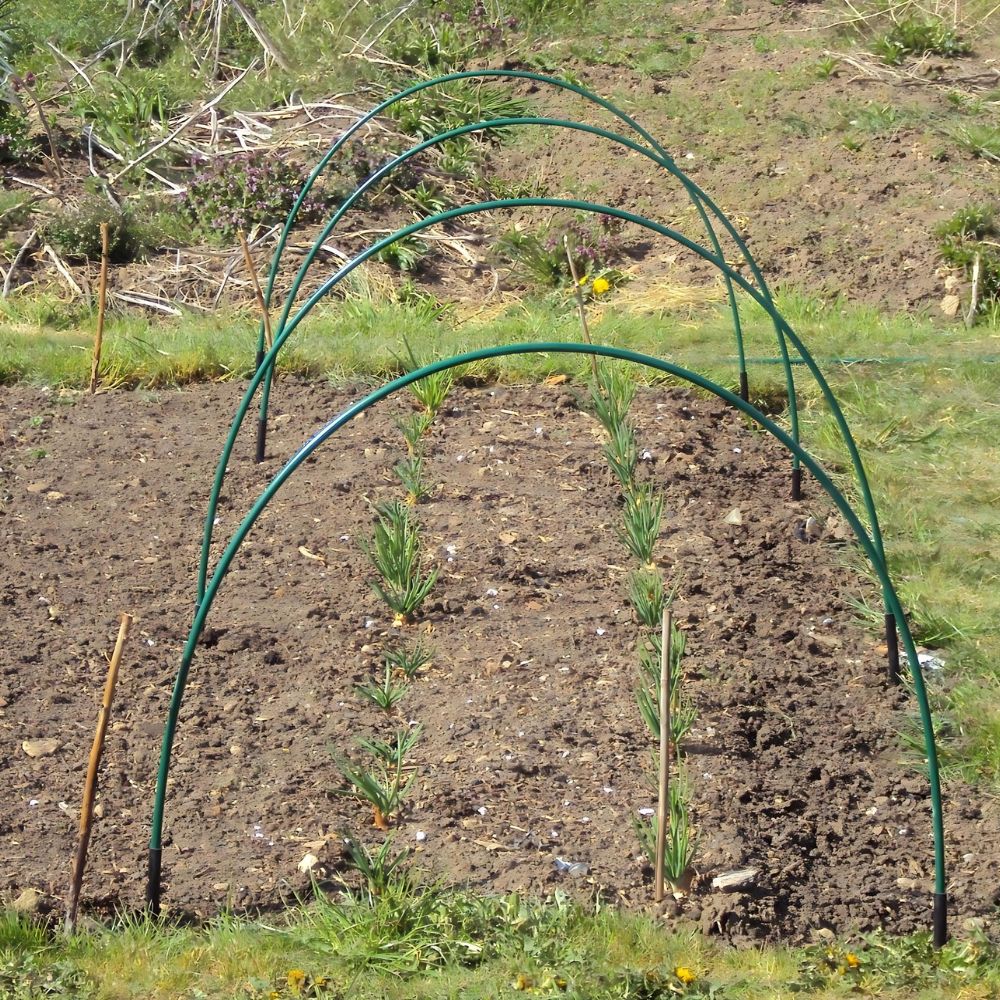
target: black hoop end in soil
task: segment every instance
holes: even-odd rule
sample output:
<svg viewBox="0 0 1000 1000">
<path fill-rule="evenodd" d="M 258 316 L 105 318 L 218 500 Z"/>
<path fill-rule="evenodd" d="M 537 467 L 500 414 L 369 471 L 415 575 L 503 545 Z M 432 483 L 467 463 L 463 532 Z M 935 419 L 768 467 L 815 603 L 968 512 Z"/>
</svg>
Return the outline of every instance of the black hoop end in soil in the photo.
<svg viewBox="0 0 1000 1000">
<path fill-rule="evenodd" d="M 948 939 L 947 918 L 947 894 L 934 892 L 933 901 L 933 944 L 935 949 L 940 949 L 946 944 Z"/>
<path fill-rule="evenodd" d="M 792 468 L 791 487 L 791 499 L 794 501 L 800 501 L 802 496 L 801 489 L 801 467 Z"/>
<path fill-rule="evenodd" d="M 148 868 L 146 898 L 148 911 L 155 917 L 160 915 L 162 848 L 150 848 L 148 855 Z"/>
</svg>

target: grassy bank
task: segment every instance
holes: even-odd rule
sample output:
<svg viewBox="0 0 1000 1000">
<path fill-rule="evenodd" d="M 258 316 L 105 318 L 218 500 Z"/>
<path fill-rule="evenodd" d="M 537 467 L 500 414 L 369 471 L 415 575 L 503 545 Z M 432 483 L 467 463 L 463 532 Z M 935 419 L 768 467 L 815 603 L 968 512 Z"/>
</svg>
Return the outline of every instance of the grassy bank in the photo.
<svg viewBox="0 0 1000 1000">
<path fill-rule="evenodd" d="M 401 882 L 375 896 L 363 891 L 334 906 L 322 901 L 273 920 L 248 922 L 224 916 L 199 929 L 131 920 L 85 932 L 72 939 L 54 938 L 10 914 L 0 916 L 0 987 L 10 1000 L 61 997 L 97 1000 L 167 1000 L 208 997 L 259 1000 L 294 998 L 415 998 L 562 997 L 595 1000 L 664 1000 L 676 996 L 758 1000 L 790 996 L 833 997 L 850 993 L 885 998 L 989 997 L 1000 988 L 1000 957 L 982 938 L 952 944 L 935 954 L 925 935 L 891 940 L 878 934 L 846 943 L 827 938 L 805 948 L 732 949 L 713 945 L 696 930 L 666 933 L 654 916 L 626 915 L 598 906 L 583 907 L 560 899 L 537 905 L 515 897 L 477 897 Z"/>
</svg>

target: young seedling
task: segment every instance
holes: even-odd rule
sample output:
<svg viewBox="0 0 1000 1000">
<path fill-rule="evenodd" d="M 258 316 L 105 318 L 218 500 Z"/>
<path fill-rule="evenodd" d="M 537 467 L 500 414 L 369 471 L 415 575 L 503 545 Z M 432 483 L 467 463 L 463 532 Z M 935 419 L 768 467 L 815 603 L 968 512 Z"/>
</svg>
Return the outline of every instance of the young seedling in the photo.
<svg viewBox="0 0 1000 1000">
<path fill-rule="evenodd" d="M 662 578 L 658 572 L 642 569 L 632 573 L 629 578 L 629 598 L 639 622 L 651 631 L 657 628 L 661 620 L 664 609 L 668 603 L 664 591 Z"/>
<path fill-rule="evenodd" d="M 596 380 L 592 382 L 590 388 L 592 404 L 597 418 L 608 433 L 613 433 L 614 429 L 625 422 L 636 391 L 635 382 L 630 379 L 626 370 L 620 365 L 603 365 L 598 367 Z"/>
<path fill-rule="evenodd" d="M 433 419 L 442 407 L 450 392 L 454 383 L 454 379 L 450 370 L 443 370 L 426 376 L 410 384 L 409 389 L 424 408 L 424 412 Z M 405 343 L 412 371 L 422 367 L 422 362 L 417 358 L 410 345 Z"/>
<path fill-rule="evenodd" d="M 391 667 L 387 664 L 385 668 L 384 678 L 379 682 L 355 685 L 355 690 L 363 699 L 378 707 L 387 714 L 391 713 L 407 692 L 407 687 L 405 683 L 398 684 L 394 682 Z"/>
<path fill-rule="evenodd" d="M 425 646 L 418 640 L 413 647 L 385 650 L 383 654 L 386 665 L 396 672 L 401 672 L 407 679 L 411 679 L 419 672 L 429 666 L 433 655 L 433 650 Z"/>
<path fill-rule="evenodd" d="M 399 624 L 411 622 L 437 580 L 438 571 L 436 567 L 424 576 L 421 571 L 421 552 L 419 527 L 404 502 L 396 500 L 378 507 L 373 542 L 365 545 L 366 553 L 381 577 L 381 582 L 372 580 L 371 587 L 395 613 Z"/>
<path fill-rule="evenodd" d="M 684 690 L 682 660 L 684 655 L 686 639 L 683 632 L 673 626 L 671 633 L 670 655 L 670 739 L 673 746 L 678 748 L 689 731 L 696 717 L 696 710 Z M 660 672 L 661 640 L 658 634 L 649 636 L 649 643 L 641 648 L 639 656 L 640 684 L 636 692 L 637 703 L 642 717 L 654 738 L 658 740 L 660 735 Z"/>
<path fill-rule="evenodd" d="M 376 828 L 383 830 L 389 829 L 391 821 L 401 810 L 404 798 L 414 779 L 413 771 L 405 764 L 405 756 L 414 746 L 419 736 L 419 731 L 413 732 L 408 730 L 397 733 L 395 745 L 363 741 L 361 745 L 375 758 L 373 768 L 359 768 L 346 758 L 337 759 L 337 766 L 349 787 L 335 790 L 337 794 L 352 795 L 370 803 L 373 811 L 373 823 Z"/>
<path fill-rule="evenodd" d="M 433 421 L 433 415 L 425 410 L 411 416 L 405 420 L 397 419 L 396 423 L 403 436 L 407 446 L 409 456 L 415 456 L 420 454 L 422 439 L 429 429 Z"/>
<path fill-rule="evenodd" d="M 619 531 L 620 539 L 643 567 L 653 567 L 653 552 L 660 528 L 663 506 L 663 498 L 650 483 L 640 483 L 632 486 L 626 494 L 623 512 L 623 526 Z"/>
<path fill-rule="evenodd" d="M 669 824 L 665 839 L 664 874 L 673 887 L 677 889 L 684 886 L 694 854 L 696 845 L 691 828 L 688 806 L 688 787 L 683 775 L 678 775 L 671 782 L 668 795 L 669 809 Z M 655 816 L 647 818 L 639 816 L 633 818 L 633 826 L 641 847 L 651 864 L 655 867 L 658 824 Z"/>
<path fill-rule="evenodd" d="M 423 457 L 419 454 L 410 453 L 406 458 L 400 460 L 394 467 L 394 472 L 407 492 L 406 501 L 407 505 L 412 506 L 416 505 L 431 492 L 423 479 L 424 465 Z"/>
<path fill-rule="evenodd" d="M 417 743 L 422 733 L 422 724 L 412 729 L 401 729 L 396 732 L 394 742 L 389 742 L 377 738 L 371 739 L 360 738 L 358 742 L 359 747 L 370 753 L 379 760 L 392 767 L 401 767 L 407 756 Z"/>
<path fill-rule="evenodd" d="M 634 429 L 625 420 L 614 425 L 610 432 L 609 439 L 602 448 L 612 472 L 624 491 L 628 493 L 632 489 L 635 469 L 638 462 L 638 448 L 636 443 Z"/>
</svg>

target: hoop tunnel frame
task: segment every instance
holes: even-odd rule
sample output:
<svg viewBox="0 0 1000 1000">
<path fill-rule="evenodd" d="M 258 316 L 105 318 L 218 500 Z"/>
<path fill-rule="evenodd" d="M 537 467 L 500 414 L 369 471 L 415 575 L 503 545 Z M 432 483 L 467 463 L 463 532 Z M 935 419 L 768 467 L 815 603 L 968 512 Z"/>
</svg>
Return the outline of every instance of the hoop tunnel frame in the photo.
<svg viewBox="0 0 1000 1000">
<path fill-rule="evenodd" d="M 919 708 L 930 788 L 935 875 L 932 917 L 934 946 L 941 947 L 947 939 L 947 903 L 944 851 L 944 834 L 939 771 L 932 718 L 914 641 L 882 556 L 849 502 L 817 461 L 781 427 L 735 393 L 698 374 L 670 362 L 631 351 L 601 345 L 543 342 L 480 349 L 435 362 L 388 382 L 336 416 L 310 438 L 281 468 L 251 507 L 221 555 L 206 591 L 196 610 L 175 681 L 162 741 L 150 835 L 147 899 L 152 912 L 159 913 L 161 892 L 162 832 L 166 791 L 172 748 L 189 669 L 210 608 L 232 562 L 260 514 L 293 472 L 337 431 L 374 404 L 426 376 L 480 360 L 511 355 L 537 353 L 573 353 L 633 362 L 685 381 L 715 395 L 745 414 L 799 458 L 837 507 L 850 526 L 881 583 L 888 605 L 898 624 Z"/>
<path fill-rule="evenodd" d="M 620 208 L 575 200 L 539 198 L 506 199 L 460 206 L 415 222 L 371 245 L 329 277 L 307 300 L 277 334 L 270 349 L 257 366 L 235 415 L 217 467 L 204 526 L 202 550 L 199 562 L 196 604 L 203 600 L 208 572 L 209 549 L 212 541 L 215 515 L 225 473 L 238 433 L 257 388 L 273 367 L 279 350 L 314 306 L 356 268 L 393 242 L 440 222 L 470 214 L 503 208 L 534 207 L 568 208 L 596 214 L 607 214 L 640 226 L 667 238 L 691 250 L 710 263 L 748 294 L 769 316 L 774 324 L 791 343 L 813 375 L 832 414 L 848 450 L 869 523 L 869 530 L 883 569 L 885 565 L 884 546 L 874 501 L 861 458 L 845 417 L 829 385 L 811 354 L 776 308 L 773 300 L 758 289 L 720 257 L 671 228 Z M 889 646 L 890 676 L 899 668 L 894 662 L 895 642 L 890 639 L 889 612 L 887 607 L 887 642 Z"/>
</svg>

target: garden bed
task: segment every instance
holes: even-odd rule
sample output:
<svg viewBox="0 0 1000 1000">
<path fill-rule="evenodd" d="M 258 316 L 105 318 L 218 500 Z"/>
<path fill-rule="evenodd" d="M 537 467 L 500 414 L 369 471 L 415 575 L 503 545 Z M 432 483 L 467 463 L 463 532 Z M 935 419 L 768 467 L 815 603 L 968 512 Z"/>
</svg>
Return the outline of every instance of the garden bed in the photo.
<svg viewBox="0 0 1000 1000">
<path fill-rule="evenodd" d="M 350 425 L 294 476 L 266 510 L 222 587 L 193 665 L 177 738 L 166 812 L 164 903 L 195 914 L 278 905 L 309 888 L 299 863 L 310 853 L 322 880 L 351 879 L 342 837 L 381 843 L 362 804 L 330 792 L 343 784 L 331 751 L 352 753 L 356 737 L 393 733 L 401 720 L 423 723 L 414 786 L 398 824 L 397 843 L 417 849 L 412 864 L 431 875 L 486 891 L 601 893 L 607 901 L 646 906 L 653 881 L 630 821 L 656 798 L 648 778 L 651 741 L 635 705 L 637 626 L 627 602 L 628 557 L 618 536 L 620 492 L 608 477 L 598 423 L 582 408 L 585 390 L 569 384 L 528 388 L 497 386 L 455 389 L 434 425 L 427 450 L 427 477 L 438 488 L 418 509 L 425 546 L 441 574 L 417 624 L 402 630 L 434 646 L 434 659 L 388 720 L 353 690 L 376 674 L 393 622 L 368 585 L 373 573 L 360 543 L 371 533 L 371 503 L 400 494 L 391 470 L 404 448 L 393 419 L 411 406 L 402 396 Z M 656 481 L 667 501 L 657 560 L 678 589 L 674 611 L 687 636 L 686 687 L 699 713 L 686 747 L 697 841 L 692 889 L 675 909 L 710 932 L 737 938 L 805 938 L 813 928 L 911 930 L 929 925 L 933 865 L 927 784 L 898 734 L 913 729 L 913 705 L 902 691 L 884 686 L 884 648 L 854 620 L 850 599 L 877 600 L 868 583 L 850 571 L 845 529 L 811 482 L 801 503 L 789 502 L 789 459 L 720 403 L 675 390 L 641 390 L 633 409 L 645 477 Z M 163 718 L 194 606 L 196 562 L 210 479 L 240 388 L 224 383 L 156 393 L 108 393 L 93 397 L 9 387 L 0 395 L 0 541 L 5 567 L 0 590 L 5 625 L 0 681 L 0 891 L 12 897 L 29 887 L 60 898 L 68 886 L 80 794 L 109 652 L 122 610 L 136 613 L 108 737 L 84 905 L 97 910 L 142 905 L 154 778 Z M 358 391 L 284 382 L 276 386 L 268 462 L 254 467 L 249 433 L 231 462 L 216 532 L 223 541 L 281 462 Z M 995 813 L 958 782 L 946 789 L 948 860 L 955 923 L 989 913 L 1000 870 L 1000 824 Z M 712 889 L 713 877 L 747 867 L 758 872 L 734 891 Z M 55 752 L 31 758 L 24 742 L 57 740 Z M 561 871 L 555 859 L 585 863 L 585 875 Z M 822 525 L 815 540 L 801 527 L 812 514 Z"/>
</svg>

